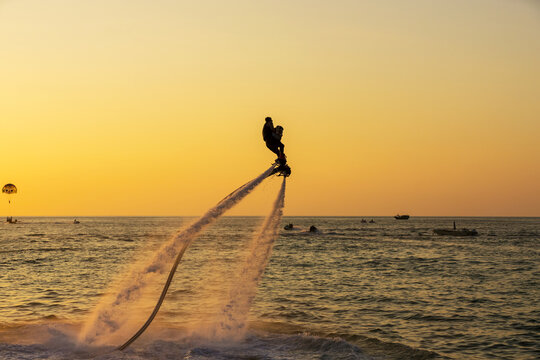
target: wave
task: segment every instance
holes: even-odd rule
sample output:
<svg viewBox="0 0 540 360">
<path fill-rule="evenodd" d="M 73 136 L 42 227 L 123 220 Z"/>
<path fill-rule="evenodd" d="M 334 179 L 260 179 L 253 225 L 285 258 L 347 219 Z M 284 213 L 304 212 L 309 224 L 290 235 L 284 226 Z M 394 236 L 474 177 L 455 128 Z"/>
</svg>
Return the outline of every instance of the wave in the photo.
<svg viewBox="0 0 540 360">
<path fill-rule="evenodd" d="M 289 335 L 290 336 L 281 340 L 295 343 L 299 346 L 307 346 L 319 354 L 324 351 L 332 350 L 332 354 L 327 353 L 327 358 L 338 359 L 340 355 L 347 351 L 350 357 L 342 357 L 345 359 L 366 358 L 382 358 L 391 360 L 396 359 L 408 359 L 415 360 L 439 358 L 442 357 L 438 353 L 422 349 L 412 347 L 402 344 L 379 340 L 379 339 L 362 335 L 343 333 L 318 331 L 287 323 L 260 321 L 251 324 L 251 327 L 256 333 L 261 332 L 261 336 L 267 336 L 268 333 L 273 333 Z"/>
<path fill-rule="evenodd" d="M 190 337 L 182 329 L 156 328 L 149 332 L 147 337 L 121 353 L 110 346 L 81 346 L 77 344 L 77 325 L 50 320 L 42 324 L 29 324 L 0 329 L 0 353 L 3 360 L 24 359 L 31 360 L 47 358 L 56 359 L 106 359 L 110 360 L 123 359 L 200 359 L 275 359 L 304 360 L 317 358 L 341 360 L 350 359 L 366 360 L 371 359 L 429 359 L 440 357 L 436 353 L 395 343 L 384 342 L 374 338 L 343 333 L 329 333 L 310 331 L 292 324 L 271 322 L 262 322 L 250 323 L 250 330 L 245 340 L 237 342 L 228 342 L 212 341 Z"/>
</svg>

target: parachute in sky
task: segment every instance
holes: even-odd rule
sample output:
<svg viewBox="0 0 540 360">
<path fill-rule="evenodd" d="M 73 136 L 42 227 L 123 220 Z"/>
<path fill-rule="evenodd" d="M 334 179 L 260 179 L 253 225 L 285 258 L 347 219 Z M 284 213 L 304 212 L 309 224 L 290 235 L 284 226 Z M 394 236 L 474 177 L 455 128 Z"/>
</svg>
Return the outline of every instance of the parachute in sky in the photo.
<svg viewBox="0 0 540 360">
<path fill-rule="evenodd" d="M 17 193 L 17 188 L 14 184 L 8 183 L 2 187 L 2 193 L 9 195 L 12 195 Z M 8 203 L 12 202 L 11 201 L 10 197 L 9 199 L 8 197 Z"/>
<path fill-rule="evenodd" d="M 11 183 L 4 185 L 2 189 L 2 192 L 8 194 L 13 194 L 17 193 L 17 187 L 13 184 L 9 184 Z"/>
</svg>

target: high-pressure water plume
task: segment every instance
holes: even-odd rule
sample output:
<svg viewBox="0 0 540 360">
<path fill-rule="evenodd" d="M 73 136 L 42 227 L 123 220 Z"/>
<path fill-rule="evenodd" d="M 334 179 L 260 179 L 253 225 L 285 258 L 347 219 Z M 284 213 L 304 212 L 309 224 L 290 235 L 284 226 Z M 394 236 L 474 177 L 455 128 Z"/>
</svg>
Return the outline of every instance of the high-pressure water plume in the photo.
<svg viewBox="0 0 540 360">
<path fill-rule="evenodd" d="M 274 242 L 277 238 L 282 217 L 284 204 L 286 183 L 286 178 L 283 178 L 282 184 L 277 197 L 274 203 L 272 210 L 265 220 L 261 228 L 250 244 L 243 264 L 230 290 L 228 302 L 223 308 L 215 327 L 214 326 L 212 337 L 221 340 L 239 340 L 243 338 L 247 330 L 247 319 L 250 308 L 257 292 L 257 288 L 270 258 Z"/>
<path fill-rule="evenodd" d="M 176 256 L 176 260 L 171 269 L 166 283 L 156 306 L 149 319 L 136 334 L 119 348 L 125 348 L 141 334 L 154 318 L 166 294 L 177 267 L 185 251 L 200 232 L 206 227 L 215 221 L 226 211 L 233 207 L 263 181 L 274 169 L 276 165 L 274 164 L 256 178 L 238 188 L 226 197 L 204 215 L 184 230 L 180 231 L 158 250 L 153 258 L 143 266 L 132 270 L 128 282 L 111 292 L 115 295 L 104 298 L 82 330 L 79 336 L 79 341 L 84 344 L 97 345 L 107 344 L 119 337 L 124 336 L 126 331 L 125 326 L 128 322 L 130 309 L 129 305 L 137 302 L 141 297 L 143 289 L 156 281 L 160 281 L 161 277 L 166 271 L 168 266 Z"/>
</svg>

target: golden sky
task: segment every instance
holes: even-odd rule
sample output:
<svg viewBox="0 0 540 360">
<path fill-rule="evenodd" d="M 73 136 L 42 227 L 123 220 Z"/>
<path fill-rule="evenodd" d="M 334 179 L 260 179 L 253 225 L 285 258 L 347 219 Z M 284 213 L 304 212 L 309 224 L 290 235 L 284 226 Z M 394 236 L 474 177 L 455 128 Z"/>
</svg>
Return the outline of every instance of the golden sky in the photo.
<svg viewBox="0 0 540 360">
<path fill-rule="evenodd" d="M 285 215 L 393 215 L 399 212 L 413 215 L 540 216 L 540 3 L 532 0 L 375 1 L 347 0 L 144 1 L 138 0 L 0 0 L 0 183 L 14 182 L 19 188 L 12 211 L 14 215 L 199 215 L 235 188 L 264 171 L 275 158 L 262 142 L 261 129 L 266 115 L 285 128 L 283 140 L 292 170 L 287 186 Z M 279 179 L 270 179 L 228 215 L 265 215 L 279 188 Z M 2 196 L 0 214 L 8 212 L 7 199 Z"/>
</svg>

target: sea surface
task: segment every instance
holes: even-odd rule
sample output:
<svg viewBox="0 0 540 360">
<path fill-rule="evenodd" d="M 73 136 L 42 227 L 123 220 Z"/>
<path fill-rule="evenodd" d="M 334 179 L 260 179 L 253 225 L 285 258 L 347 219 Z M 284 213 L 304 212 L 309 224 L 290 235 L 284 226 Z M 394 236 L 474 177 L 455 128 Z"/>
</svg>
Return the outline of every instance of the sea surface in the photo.
<svg viewBox="0 0 540 360">
<path fill-rule="evenodd" d="M 403 359 L 540 359 L 540 218 L 464 218 L 418 217 L 399 221 L 389 217 L 364 217 L 376 223 L 362 223 L 360 217 L 285 217 L 249 315 L 249 331 L 243 341 L 213 341 L 200 335 L 224 305 L 223 300 L 240 267 L 247 244 L 263 221 L 260 217 L 224 217 L 203 232 L 186 252 L 156 320 L 134 344 L 122 352 L 110 347 L 91 348 L 79 345 L 77 335 L 102 297 L 114 291 L 116 284 L 126 281 L 129 266 L 150 256 L 178 230 L 190 224 L 196 218 L 174 217 L 82 217 L 77 225 L 72 218 L 21 217 L 18 224 L 0 224 L 0 359 Z M 477 229 L 478 237 L 451 237 L 433 235 L 433 228 L 451 228 L 454 220 L 459 228 Z M 130 310 L 134 316 L 149 313 L 165 281 L 165 277 L 149 291 L 148 305 Z M 320 230 L 316 234 L 307 231 L 312 224 Z M 288 223 L 295 224 L 292 231 L 282 229 Z"/>
</svg>

